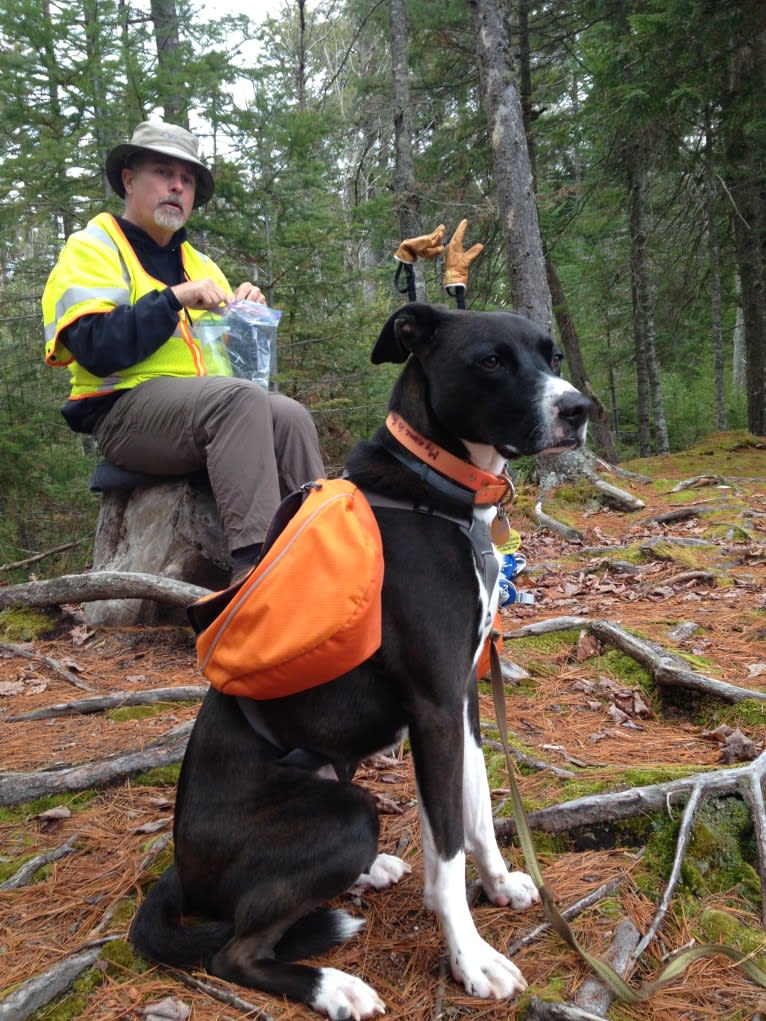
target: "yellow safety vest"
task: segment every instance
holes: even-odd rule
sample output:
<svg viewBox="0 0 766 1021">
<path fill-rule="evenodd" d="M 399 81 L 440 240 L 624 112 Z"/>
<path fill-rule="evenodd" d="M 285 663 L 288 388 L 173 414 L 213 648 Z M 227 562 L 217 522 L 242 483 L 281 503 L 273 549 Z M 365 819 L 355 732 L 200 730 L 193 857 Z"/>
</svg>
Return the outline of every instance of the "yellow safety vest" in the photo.
<svg viewBox="0 0 766 1021">
<path fill-rule="evenodd" d="M 68 239 L 47 281 L 42 300 L 46 347 L 45 360 L 51 366 L 67 366 L 71 375 L 71 399 L 80 399 L 132 388 L 155 376 L 232 375 L 227 359 L 221 359 L 220 345 L 201 345 L 195 325 L 202 318 L 210 319 L 210 314 L 201 310 L 180 310 L 176 329 L 167 341 L 140 363 L 102 378 L 93 375 L 76 362 L 60 338 L 61 332 L 83 315 L 109 312 L 119 305 L 133 304 L 150 291 L 163 289 L 168 286 L 146 272 L 116 220 L 111 214 L 101 213 Z M 211 278 L 229 292 L 227 279 L 213 261 L 185 242 L 181 246 L 182 262 L 187 279 Z"/>
</svg>

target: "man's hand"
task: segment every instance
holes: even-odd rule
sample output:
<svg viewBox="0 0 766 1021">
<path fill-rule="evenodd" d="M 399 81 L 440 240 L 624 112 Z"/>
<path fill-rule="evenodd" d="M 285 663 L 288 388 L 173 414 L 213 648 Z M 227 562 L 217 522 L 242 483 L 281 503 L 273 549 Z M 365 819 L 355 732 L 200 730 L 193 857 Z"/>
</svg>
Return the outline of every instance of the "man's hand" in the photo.
<svg viewBox="0 0 766 1021">
<path fill-rule="evenodd" d="M 257 286 L 249 282 L 242 282 L 236 290 L 232 300 L 246 300 L 262 304 L 266 304 L 266 298 Z"/>
<path fill-rule="evenodd" d="M 182 307 L 198 310 L 216 311 L 220 309 L 231 300 L 231 295 L 210 278 L 188 281 L 172 287 L 172 291 Z"/>
<path fill-rule="evenodd" d="M 415 263 L 418 258 L 431 259 L 442 253 L 444 247 L 441 243 L 446 227 L 442 223 L 432 233 L 415 238 L 406 240 L 401 243 L 395 254 L 395 260 L 409 264 Z"/>
</svg>

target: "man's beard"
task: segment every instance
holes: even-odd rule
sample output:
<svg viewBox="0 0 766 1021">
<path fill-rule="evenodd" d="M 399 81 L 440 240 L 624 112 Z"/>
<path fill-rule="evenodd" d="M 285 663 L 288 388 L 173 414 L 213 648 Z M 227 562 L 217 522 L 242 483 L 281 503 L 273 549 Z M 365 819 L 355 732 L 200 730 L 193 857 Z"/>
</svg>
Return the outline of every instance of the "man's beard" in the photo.
<svg viewBox="0 0 766 1021">
<path fill-rule="evenodd" d="M 182 210 L 174 204 L 163 202 L 156 209 L 154 215 L 154 221 L 159 226 L 168 229 L 176 230 L 183 226 L 185 222 L 185 216 Z"/>
</svg>

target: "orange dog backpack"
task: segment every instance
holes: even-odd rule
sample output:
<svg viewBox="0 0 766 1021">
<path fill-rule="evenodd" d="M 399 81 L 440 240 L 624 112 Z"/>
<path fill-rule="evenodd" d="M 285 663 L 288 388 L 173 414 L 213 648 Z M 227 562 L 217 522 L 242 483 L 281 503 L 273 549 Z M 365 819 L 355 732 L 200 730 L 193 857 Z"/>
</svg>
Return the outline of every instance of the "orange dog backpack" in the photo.
<svg viewBox="0 0 766 1021">
<path fill-rule="evenodd" d="M 223 693 L 257 699 L 270 699 L 293 694 L 339 677 L 371 656 L 381 645 L 381 595 L 383 576 L 382 542 L 377 522 L 364 494 L 347 479 L 322 479 L 302 487 L 283 501 L 271 524 L 260 561 L 242 581 L 224 591 L 206 596 L 189 607 L 188 615 L 197 633 L 196 646 L 200 668 L 212 685 Z"/>
</svg>

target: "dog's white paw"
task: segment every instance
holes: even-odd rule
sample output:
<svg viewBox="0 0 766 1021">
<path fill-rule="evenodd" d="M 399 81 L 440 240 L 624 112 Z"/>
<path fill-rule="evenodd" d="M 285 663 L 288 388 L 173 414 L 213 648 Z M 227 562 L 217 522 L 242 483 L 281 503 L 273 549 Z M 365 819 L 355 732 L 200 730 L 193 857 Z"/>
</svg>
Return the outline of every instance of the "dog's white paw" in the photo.
<svg viewBox="0 0 766 1021">
<path fill-rule="evenodd" d="M 352 886 L 353 892 L 371 888 L 378 890 L 385 889 L 395 884 L 412 871 L 411 866 L 396 856 L 385 854 L 379 854 L 375 859 L 370 867 L 369 872 L 361 874 Z"/>
<path fill-rule="evenodd" d="M 524 910 L 540 900 L 539 894 L 532 880 L 528 874 L 520 871 L 512 872 L 505 871 L 503 874 L 492 876 L 488 882 L 482 883 L 488 898 L 495 904 L 499 906 L 510 906 L 517 910 Z"/>
<path fill-rule="evenodd" d="M 478 998 L 497 999 L 507 999 L 517 996 L 526 989 L 527 983 L 519 969 L 506 957 L 498 952 L 478 936 L 468 945 L 462 944 L 455 953 L 451 955 L 451 970 L 454 978 L 464 986 L 467 993 Z"/>
<path fill-rule="evenodd" d="M 327 1016 L 333 1021 L 358 1021 L 385 1013 L 385 1005 L 376 992 L 364 982 L 354 976 L 333 968 L 320 968 L 320 985 L 311 1005 L 315 1010 Z"/>
</svg>

